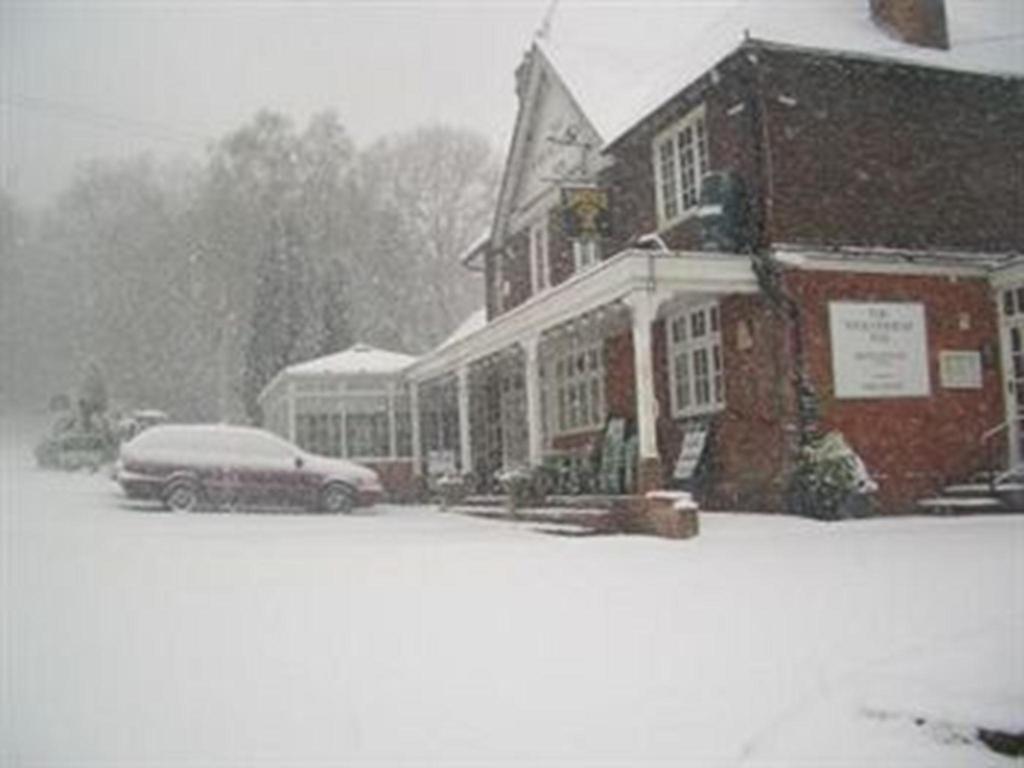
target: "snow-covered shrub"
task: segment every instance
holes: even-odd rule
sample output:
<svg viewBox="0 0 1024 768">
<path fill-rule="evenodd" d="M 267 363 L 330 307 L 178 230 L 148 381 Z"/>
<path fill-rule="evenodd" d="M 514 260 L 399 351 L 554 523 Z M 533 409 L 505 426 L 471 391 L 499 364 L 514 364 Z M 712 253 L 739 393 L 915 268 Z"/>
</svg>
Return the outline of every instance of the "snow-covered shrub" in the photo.
<svg viewBox="0 0 1024 768">
<path fill-rule="evenodd" d="M 531 468 L 527 466 L 519 466 L 497 473 L 496 478 L 507 495 L 511 507 L 516 508 L 541 502 L 545 494 L 545 484 L 543 471 L 538 468 Z"/>
<path fill-rule="evenodd" d="M 869 504 L 869 495 L 877 490 L 877 485 L 871 478 L 863 462 L 848 444 L 841 433 L 833 431 L 813 441 L 802 450 L 795 478 L 798 511 L 808 516 L 820 519 L 833 520 L 855 516 L 865 513 Z"/>
<path fill-rule="evenodd" d="M 435 483 L 436 492 L 440 499 L 442 508 L 448 508 L 460 502 L 465 498 L 467 486 L 466 480 L 463 476 L 456 473 L 445 473 L 436 478 Z"/>
<path fill-rule="evenodd" d="M 543 497 L 550 494 L 575 495 L 592 492 L 596 483 L 593 455 L 588 452 L 547 455 L 540 466 L 534 471 L 538 494 Z"/>
</svg>

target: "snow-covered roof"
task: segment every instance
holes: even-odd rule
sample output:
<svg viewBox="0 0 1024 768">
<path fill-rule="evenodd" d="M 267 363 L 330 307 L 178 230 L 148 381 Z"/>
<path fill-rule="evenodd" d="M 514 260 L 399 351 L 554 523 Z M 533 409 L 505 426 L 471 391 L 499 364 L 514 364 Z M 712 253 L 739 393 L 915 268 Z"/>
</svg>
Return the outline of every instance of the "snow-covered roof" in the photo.
<svg viewBox="0 0 1024 768">
<path fill-rule="evenodd" d="M 417 358 L 409 355 L 376 348 L 366 344 L 358 343 L 343 351 L 289 366 L 284 372 L 288 375 L 363 374 L 381 375 L 398 373 L 413 363 Z"/>
<path fill-rule="evenodd" d="M 946 15 L 951 47 L 946 51 L 923 48 L 898 41 L 876 26 L 870 18 L 869 0 L 686 0 L 596 3 L 591 0 L 563 0 L 558 5 L 547 33 L 537 44 L 562 77 L 606 142 L 614 140 L 741 44 L 746 36 L 765 41 L 872 56 L 925 65 L 974 72 L 1024 75 L 1024 0 L 946 0 Z"/>
<path fill-rule="evenodd" d="M 451 345 L 477 331 L 486 325 L 486 308 L 480 308 L 469 315 L 463 321 L 450 335 L 437 346 L 438 349 Z"/>
</svg>

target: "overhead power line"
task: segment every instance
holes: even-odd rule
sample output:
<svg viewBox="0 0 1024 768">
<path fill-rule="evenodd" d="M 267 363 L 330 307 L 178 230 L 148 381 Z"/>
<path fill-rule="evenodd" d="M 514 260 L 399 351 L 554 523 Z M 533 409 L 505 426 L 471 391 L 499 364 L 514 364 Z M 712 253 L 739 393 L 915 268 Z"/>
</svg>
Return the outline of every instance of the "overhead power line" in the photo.
<svg viewBox="0 0 1024 768">
<path fill-rule="evenodd" d="M 160 122 L 123 116 L 94 109 L 80 104 L 20 94 L 0 96 L 0 103 L 13 108 L 46 114 L 57 119 L 88 123 L 112 130 L 143 135 L 169 142 L 193 146 L 198 142 L 208 141 L 209 137 Z"/>
</svg>

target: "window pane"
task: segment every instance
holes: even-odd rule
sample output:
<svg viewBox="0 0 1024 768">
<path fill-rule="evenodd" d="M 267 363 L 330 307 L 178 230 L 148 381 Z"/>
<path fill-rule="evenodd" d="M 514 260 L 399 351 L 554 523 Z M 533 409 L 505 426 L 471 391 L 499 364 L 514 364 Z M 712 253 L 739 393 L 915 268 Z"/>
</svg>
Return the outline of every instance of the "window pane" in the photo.
<svg viewBox="0 0 1024 768">
<path fill-rule="evenodd" d="M 678 342 L 684 342 L 687 338 L 687 334 L 686 330 L 687 326 L 686 316 L 676 317 L 672 324 L 673 330 L 673 341 Z"/>
<path fill-rule="evenodd" d="M 702 116 L 696 120 L 695 127 L 697 135 L 698 190 L 700 178 L 708 169 L 708 147 L 707 136 L 704 117 Z"/>
<path fill-rule="evenodd" d="M 693 356 L 695 404 L 700 405 L 704 405 L 708 403 L 710 399 L 710 391 L 708 375 L 709 368 L 707 351 L 704 347 L 694 351 Z"/>
<path fill-rule="evenodd" d="M 387 412 L 349 412 L 346 416 L 346 437 L 349 457 L 380 457 L 387 456 L 389 452 L 389 430 Z"/>
<path fill-rule="evenodd" d="M 579 414 L 577 394 L 575 384 L 568 387 L 567 395 L 569 402 L 569 410 L 568 425 L 570 429 L 576 428 L 579 424 Z"/>
<path fill-rule="evenodd" d="M 691 334 L 694 339 L 699 338 L 705 335 L 706 329 L 706 323 L 705 316 L 703 311 L 699 311 L 691 314 Z"/>
<path fill-rule="evenodd" d="M 673 153 L 673 140 L 666 140 L 659 146 L 659 165 L 660 169 L 663 215 L 666 220 L 670 220 L 676 217 L 678 212 L 676 172 Z"/>
<path fill-rule="evenodd" d="M 724 402 L 723 391 L 723 380 L 722 367 L 721 348 L 717 343 L 712 349 L 713 357 L 713 371 L 714 403 L 720 403 Z"/>
<path fill-rule="evenodd" d="M 690 406 L 691 402 L 690 395 L 690 383 L 688 354 L 684 352 L 676 357 L 675 361 L 676 373 L 677 404 L 680 409 L 684 409 Z"/>
<path fill-rule="evenodd" d="M 697 200 L 696 193 L 696 172 L 695 165 L 696 161 L 692 127 L 687 126 L 678 134 L 678 151 L 680 174 L 680 184 L 682 209 L 686 210 L 696 205 Z"/>
</svg>

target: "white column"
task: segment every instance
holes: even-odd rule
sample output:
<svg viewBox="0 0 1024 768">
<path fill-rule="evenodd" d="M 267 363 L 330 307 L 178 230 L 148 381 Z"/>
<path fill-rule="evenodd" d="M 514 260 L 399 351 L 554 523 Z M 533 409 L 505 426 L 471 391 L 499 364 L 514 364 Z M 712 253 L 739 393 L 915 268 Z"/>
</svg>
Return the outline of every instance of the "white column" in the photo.
<svg viewBox="0 0 1024 768">
<path fill-rule="evenodd" d="M 630 296 L 627 302 L 632 310 L 632 337 L 634 352 L 635 386 L 637 418 L 638 450 L 640 459 L 658 458 L 656 425 L 657 419 L 657 403 L 655 391 L 651 325 L 656 315 L 657 304 L 654 294 L 646 292 L 639 292 Z"/>
<path fill-rule="evenodd" d="M 409 381 L 409 397 L 411 429 L 413 470 L 414 476 L 420 476 L 422 472 L 419 402 L 418 395 L 418 383 L 415 381 Z"/>
<path fill-rule="evenodd" d="M 541 396 L 539 373 L 539 335 L 533 335 L 522 341 L 525 354 L 525 381 L 527 408 L 528 456 L 529 466 L 540 466 L 542 459 L 543 444 Z"/>
<path fill-rule="evenodd" d="M 388 407 L 389 429 L 389 457 L 394 460 L 397 456 L 397 427 L 395 409 L 395 383 L 391 382 L 388 386 Z"/>
<path fill-rule="evenodd" d="M 296 443 L 296 412 L 295 383 L 289 380 L 286 384 L 287 425 L 287 437 L 290 442 Z"/>
<path fill-rule="evenodd" d="M 464 474 L 472 470 L 471 432 L 470 425 L 470 412 L 469 371 L 468 365 L 463 365 L 458 368 L 457 375 L 457 387 L 459 430 L 460 456 L 460 470 Z"/>
</svg>

